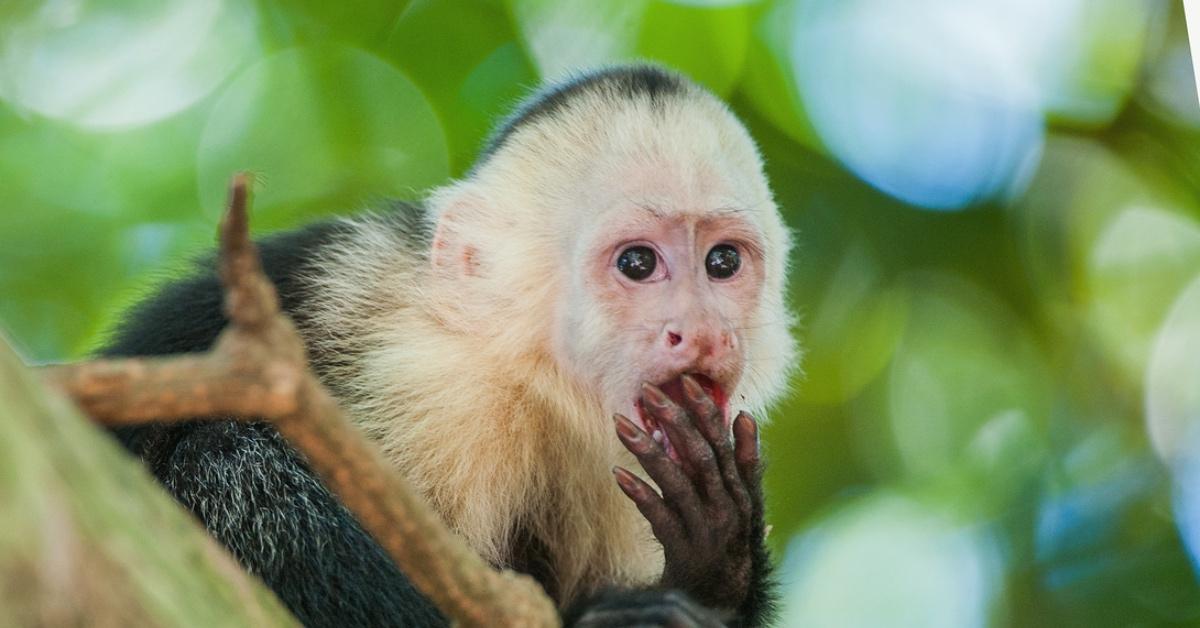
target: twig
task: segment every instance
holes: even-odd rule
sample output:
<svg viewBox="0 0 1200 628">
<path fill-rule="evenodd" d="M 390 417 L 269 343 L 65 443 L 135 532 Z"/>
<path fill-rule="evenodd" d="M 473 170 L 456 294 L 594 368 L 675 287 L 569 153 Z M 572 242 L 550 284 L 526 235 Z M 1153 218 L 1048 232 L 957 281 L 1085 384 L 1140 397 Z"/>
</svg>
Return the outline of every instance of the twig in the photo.
<svg viewBox="0 0 1200 628">
<path fill-rule="evenodd" d="M 221 224 L 219 270 L 225 293 L 225 310 L 230 322 L 209 353 L 174 357 L 101 360 L 46 368 L 44 377 L 67 394 L 93 419 L 107 426 L 189 420 L 213 416 L 271 422 L 288 441 L 307 458 L 308 463 L 412 581 L 450 619 L 469 626 L 556 626 L 560 623 L 553 604 L 536 582 L 521 574 L 493 569 L 444 526 L 438 515 L 368 440 L 351 424 L 334 399 L 308 368 L 303 341 L 288 317 L 280 311 L 276 290 L 266 277 L 248 230 L 246 175 L 236 175 L 231 185 L 229 205 Z"/>
</svg>

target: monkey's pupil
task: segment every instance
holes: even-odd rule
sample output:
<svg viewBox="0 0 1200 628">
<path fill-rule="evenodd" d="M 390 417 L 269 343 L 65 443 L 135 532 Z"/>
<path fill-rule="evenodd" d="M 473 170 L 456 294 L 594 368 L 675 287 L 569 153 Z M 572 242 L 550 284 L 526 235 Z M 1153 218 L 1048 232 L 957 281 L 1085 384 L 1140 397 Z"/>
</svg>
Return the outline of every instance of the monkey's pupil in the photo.
<svg viewBox="0 0 1200 628">
<path fill-rule="evenodd" d="M 706 268 L 709 276 L 718 279 L 725 279 L 733 276 L 740 267 L 740 256 L 736 248 L 727 244 L 721 244 L 712 248 L 707 255 Z"/>
<path fill-rule="evenodd" d="M 634 246 L 623 251 L 617 261 L 617 269 L 628 278 L 639 281 L 649 278 L 656 268 L 657 258 L 653 250 L 645 246 Z"/>
</svg>

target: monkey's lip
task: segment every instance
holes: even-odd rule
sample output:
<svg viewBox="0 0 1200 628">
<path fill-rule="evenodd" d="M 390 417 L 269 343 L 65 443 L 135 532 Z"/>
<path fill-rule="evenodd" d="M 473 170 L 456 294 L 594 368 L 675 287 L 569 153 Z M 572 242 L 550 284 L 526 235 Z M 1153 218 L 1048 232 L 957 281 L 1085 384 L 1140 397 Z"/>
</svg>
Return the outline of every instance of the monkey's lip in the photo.
<svg viewBox="0 0 1200 628">
<path fill-rule="evenodd" d="M 662 445 L 672 459 L 679 461 L 679 457 L 666 432 L 650 414 L 645 409 L 642 399 L 639 397 L 635 402 L 635 407 L 646 432 Z M 702 373 L 687 373 L 702 387 L 721 411 L 723 426 L 728 430 L 729 424 L 727 394 L 723 386 L 712 378 Z M 674 402 L 684 408 L 688 407 L 684 400 L 684 394 L 682 380 L 682 373 L 655 385 Z"/>
</svg>

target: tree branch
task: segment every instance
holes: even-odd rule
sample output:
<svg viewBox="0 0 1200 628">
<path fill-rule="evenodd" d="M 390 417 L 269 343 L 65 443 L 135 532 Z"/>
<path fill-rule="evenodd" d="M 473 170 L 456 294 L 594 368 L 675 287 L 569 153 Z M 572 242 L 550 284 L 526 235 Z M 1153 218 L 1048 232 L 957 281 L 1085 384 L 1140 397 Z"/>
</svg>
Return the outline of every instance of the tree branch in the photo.
<svg viewBox="0 0 1200 628">
<path fill-rule="evenodd" d="M 438 515 L 371 443 L 353 426 L 327 390 L 309 370 L 302 339 L 290 320 L 280 311 L 276 291 L 262 271 L 256 248 L 248 235 L 248 184 L 246 175 L 237 175 L 232 181 L 229 204 L 220 229 L 219 273 L 225 290 L 225 310 L 230 322 L 208 354 L 161 358 L 101 360 L 46 368 L 44 373 L 49 382 L 66 393 L 95 421 L 111 426 L 145 422 L 195 420 L 207 416 L 271 422 L 290 443 L 307 458 L 308 463 L 412 581 L 448 617 L 464 625 L 556 626 L 560 623 L 554 605 L 535 581 L 519 573 L 494 570 L 444 526 Z"/>
</svg>

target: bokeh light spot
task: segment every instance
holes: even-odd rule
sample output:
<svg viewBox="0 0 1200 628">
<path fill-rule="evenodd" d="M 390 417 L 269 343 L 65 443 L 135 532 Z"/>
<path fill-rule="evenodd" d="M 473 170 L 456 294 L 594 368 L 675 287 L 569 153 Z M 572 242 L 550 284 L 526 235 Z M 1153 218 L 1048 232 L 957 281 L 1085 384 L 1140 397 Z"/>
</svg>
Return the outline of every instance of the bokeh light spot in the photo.
<svg viewBox="0 0 1200 628">
<path fill-rule="evenodd" d="M 615 3 L 595 2 L 591 0 L 512 0 L 513 11 L 525 42 L 527 50 L 543 78 L 555 79 L 580 68 L 615 62 L 633 55 L 640 23 L 646 8 L 646 0 L 631 0 Z"/>
<path fill-rule="evenodd" d="M 793 64 L 804 105 L 820 138 L 836 157 L 865 181 L 906 202 L 933 209 L 955 209 L 1003 195 L 1019 187 L 1038 156 L 1042 141 L 1042 116 L 1033 79 L 1012 53 L 1015 47 L 976 4 L 924 2 L 898 3 L 875 0 L 835 0 L 815 2 L 797 14 Z"/>
<path fill-rule="evenodd" d="M 905 286 L 890 286 L 878 263 L 861 243 L 847 247 L 836 267 L 823 286 L 824 290 L 805 317 L 801 340 L 805 349 L 804 364 L 807 379 L 797 392 L 804 401 L 827 404 L 844 402 L 852 398 L 877 377 L 891 359 L 907 320 L 908 308 L 908 293 Z"/>
<path fill-rule="evenodd" d="M 1200 463 L 1200 275 L 1197 276 L 1175 302 L 1154 342 L 1145 384 L 1147 428 L 1156 451 L 1167 461 L 1175 461 L 1187 457 L 1193 457 Z"/>
<path fill-rule="evenodd" d="M 437 115 L 420 91 L 401 71 L 365 51 L 347 47 L 293 48 L 268 58 L 248 70 L 227 87 L 211 113 L 200 142 L 198 165 L 202 207 L 214 215 L 221 209 L 227 180 L 235 171 L 250 170 L 259 178 L 255 200 L 257 228 L 293 225 L 304 218 L 356 209 L 377 197 L 413 198 L 449 177 L 448 148 Z"/>
<path fill-rule="evenodd" d="M 1044 368 L 1030 338 L 1019 321 L 996 297 L 957 277 L 928 273 L 910 276 L 912 300 L 906 329 L 897 349 L 886 383 L 887 397 L 882 410 L 890 418 L 891 436 L 906 470 L 920 476 L 934 476 L 946 472 L 969 456 L 984 455 L 999 444 L 985 445 L 985 431 L 997 436 L 1016 432 L 1026 439 L 1023 433 L 989 427 L 1013 420 L 1004 417 L 1019 417 L 1018 425 L 1031 423 L 1027 417 L 1042 417 L 1046 403 L 1046 383 L 1039 377 Z M 1000 465 L 994 471 L 996 479 L 1020 469 Z M 863 412 L 872 416 L 881 408 L 864 406 Z"/>
<path fill-rule="evenodd" d="M 1151 206 L 1133 205 L 1113 215 L 1096 238 L 1087 263 L 1088 313 L 1093 331 L 1114 360 L 1136 386 L 1150 359 L 1151 347 L 1164 315 L 1176 296 L 1200 267 L 1200 226 L 1184 215 Z"/>
<path fill-rule="evenodd" d="M 125 128 L 154 122 L 185 109 L 207 95 L 257 49 L 255 30 L 258 18 L 251 3 L 216 0 L 178 0 L 170 2 L 132 1 L 113 3 L 91 0 L 55 0 L 37 5 L 19 18 L 0 21 L 0 96 L 21 108 L 91 129 Z"/>
<path fill-rule="evenodd" d="M 999 592 L 1000 556 L 990 535 L 979 529 L 960 523 L 909 498 L 885 492 L 864 499 L 835 513 L 791 542 L 780 573 L 784 583 L 780 626 L 862 628 L 968 628 L 984 626 Z"/>
</svg>

